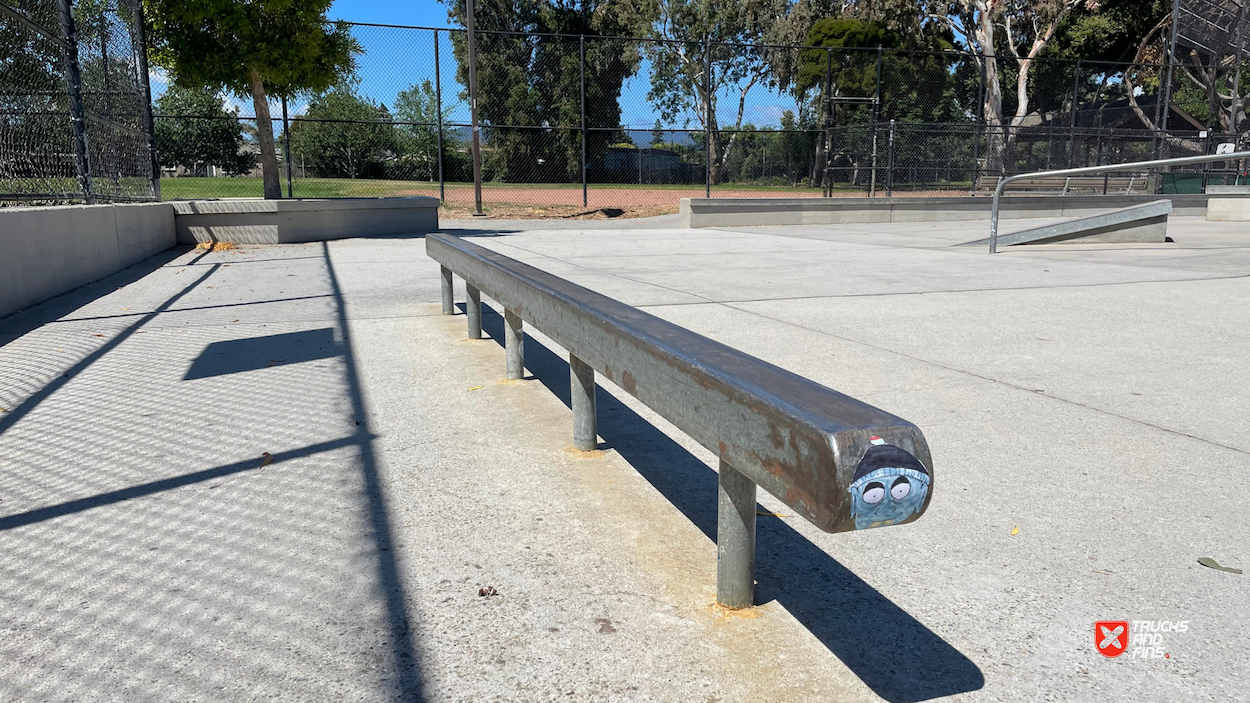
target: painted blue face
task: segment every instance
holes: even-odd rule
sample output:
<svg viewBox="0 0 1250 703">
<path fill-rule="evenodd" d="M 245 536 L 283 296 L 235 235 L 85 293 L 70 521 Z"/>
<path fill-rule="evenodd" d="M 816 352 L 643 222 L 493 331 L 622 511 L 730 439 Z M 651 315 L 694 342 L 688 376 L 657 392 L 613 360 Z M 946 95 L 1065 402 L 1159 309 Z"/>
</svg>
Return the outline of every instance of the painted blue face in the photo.
<svg viewBox="0 0 1250 703">
<path fill-rule="evenodd" d="M 882 467 L 862 476 L 850 485 L 849 489 L 853 499 L 852 513 L 857 530 L 897 524 L 905 520 L 920 510 L 924 503 L 929 485 L 929 476 L 921 471 L 906 468 Z"/>
</svg>

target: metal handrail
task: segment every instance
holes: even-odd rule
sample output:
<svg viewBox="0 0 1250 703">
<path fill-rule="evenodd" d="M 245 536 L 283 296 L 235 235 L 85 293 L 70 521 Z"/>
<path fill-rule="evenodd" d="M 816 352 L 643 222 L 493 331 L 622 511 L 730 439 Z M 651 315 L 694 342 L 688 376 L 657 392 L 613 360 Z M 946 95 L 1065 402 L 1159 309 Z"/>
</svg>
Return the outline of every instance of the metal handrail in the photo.
<svg viewBox="0 0 1250 703">
<path fill-rule="evenodd" d="M 1070 176 L 1192 164 L 1250 158 L 1250 150 L 1225 154 L 1206 155 L 1124 163 L 1109 165 L 1085 167 L 1019 174 L 1002 179 L 998 184 L 994 192 L 992 206 L 989 254 L 997 253 L 997 244 L 1000 196 L 1008 183 L 1019 179 L 1033 177 Z"/>
<path fill-rule="evenodd" d="M 524 364 L 522 318 L 569 352 L 574 448 L 585 452 L 597 449 L 595 374 L 605 377 L 719 457 L 717 601 L 729 608 L 752 605 L 757 485 L 763 488 L 822 530 L 838 532 L 909 523 L 921 517 L 933 495 L 932 459 L 922 431 L 911 422 L 628 305 L 455 236 L 436 234 L 426 236 L 426 254 L 441 264 L 443 314 L 454 314 L 453 274 L 464 278 L 469 339 L 482 338 L 482 293 L 489 295 L 504 309 L 505 368 L 510 379 L 522 379 Z"/>
</svg>

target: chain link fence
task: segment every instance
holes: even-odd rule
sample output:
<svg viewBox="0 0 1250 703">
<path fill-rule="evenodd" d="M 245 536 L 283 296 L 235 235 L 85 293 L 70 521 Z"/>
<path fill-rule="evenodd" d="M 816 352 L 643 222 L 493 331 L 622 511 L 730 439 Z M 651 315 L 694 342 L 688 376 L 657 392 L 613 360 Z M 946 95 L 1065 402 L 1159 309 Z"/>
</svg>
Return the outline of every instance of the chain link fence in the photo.
<svg viewBox="0 0 1250 703">
<path fill-rule="evenodd" d="M 1236 129 L 1220 129 L 1218 110 L 1204 111 L 1174 64 L 981 57 L 969 53 L 739 44 L 480 31 L 476 33 L 483 206 L 496 216 L 576 216 L 607 208 L 637 215 L 673 212 L 682 197 L 874 197 L 987 194 L 1002 177 L 1041 170 L 1201 153 L 1245 141 Z M 214 94 L 189 97 L 155 75 L 155 128 L 150 139 L 147 72 L 143 59 L 137 0 L 74 6 L 70 34 L 55 0 L 0 0 L 1 37 L 12 60 L 3 64 L 3 201 L 45 201 L 169 198 L 255 197 L 261 194 L 252 100 Z M 355 75 L 330 91 L 271 105 L 286 194 L 294 197 L 431 196 L 442 198 L 445 216 L 467 215 L 475 208 L 465 31 L 353 23 L 351 32 L 362 48 Z M 1175 174 L 1107 178 L 1108 192 L 1148 187 L 1158 192 L 1245 180 L 1241 164 L 1218 164 Z M 1027 69 L 1027 92 L 1018 96 L 1019 74 Z M 158 146 L 159 170 L 152 161 L 151 142 Z"/>
<path fill-rule="evenodd" d="M 0 7 L 0 205 L 158 200 L 159 184 L 154 167 L 149 88 L 143 38 L 140 0 L 95 0 L 73 3 L 68 0 L 6 0 Z"/>
</svg>

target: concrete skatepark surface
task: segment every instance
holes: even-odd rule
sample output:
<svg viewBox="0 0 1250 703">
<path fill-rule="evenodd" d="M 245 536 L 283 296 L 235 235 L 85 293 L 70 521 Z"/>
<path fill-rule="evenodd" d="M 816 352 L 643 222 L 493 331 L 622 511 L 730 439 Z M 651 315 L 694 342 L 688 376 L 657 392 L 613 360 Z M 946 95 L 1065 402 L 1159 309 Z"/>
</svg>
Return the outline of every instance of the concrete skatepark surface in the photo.
<svg viewBox="0 0 1250 703">
<path fill-rule="evenodd" d="M 485 313 L 486 340 L 465 341 L 465 317 L 439 315 L 438 270 L 419 237 L 171 252 L 0 323 L 0 701 L 475 700 L 834 701 L 1247 700 L 1247 578 L 1199 566 L 1199 556 L 1244 569 L 1250 560 L 1246 477 L 1250 464 L 1250 241 L 1243 223 L 1172 219 L 1173 244 L 1061 244 L 1013 248 L 996 256 L 954 245 L 985 234 L 987 222 L 697 229 L 608 229 L 603 222 L 564 230 L 478 220 L 457 230 L 490 247 L 726 343 L 914 421 L 930 441 L 938 478 L 930 511 L 912 526 L 833 535 L 819 532 L 762 492 L 758 543 L 757 608 L 732 614 L 714 607 L 716 459 L 611 384 L 599 388 L 601 450 L 573 453 L 564 354 L 527 328 L 527 380 L 505 383 L 500 311 Z M 1093 647 L 1095 620 L 1187 620 L 1187 632 L 1162 634 L 1168 659 L 1103 658 Z"/>
</svg>

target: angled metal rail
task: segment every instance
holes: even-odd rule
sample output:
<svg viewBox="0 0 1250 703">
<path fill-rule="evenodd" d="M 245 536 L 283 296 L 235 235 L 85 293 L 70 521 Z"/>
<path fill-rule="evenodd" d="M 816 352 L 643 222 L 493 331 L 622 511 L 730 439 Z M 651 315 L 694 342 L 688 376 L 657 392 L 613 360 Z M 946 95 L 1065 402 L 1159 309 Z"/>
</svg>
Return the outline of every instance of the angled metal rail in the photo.
<svg viewBox="0 0 1250 703">
<path fill-rule="evenodd" d="M 999 210 L 1000 198 L 1006 185 L 1011 182 L 1024 178 L 1062 176 L 1066 177 L 1109 172 L 1145 169 L 1250 158 L 1250 151 L 1229 153 L 1122 163 L 1118 164 L 1034 172 L 1010 176 L 999 181 L 993 196 L 989 245 L 989 254 L 997 253 Z"/>
<path fill-rule="evenodd" d="M 910 422 L 701 335 L 503 255 L 452 236 L 439 234 L 426 237 L 427 254 L 441 264 L 443 314 L 454 313 L 453 273 L 466 280 L 468 337 L 481 338 L 481 295 L 484 291 L 504 308 L 507 376 L 520 379 L 523 365 L 523 319 L 569 351 L 575 449 L 596 449 L 595 372 L 603 375 L 719 456 L 718 603 L 736 609 L 753 605 L 756 487 L 760 486 L 822 530 L 836 532 L 909 523 L 924 513 L 932 497 L 933 470 L 929 449 L 921 431 Z"/>
</svg>

